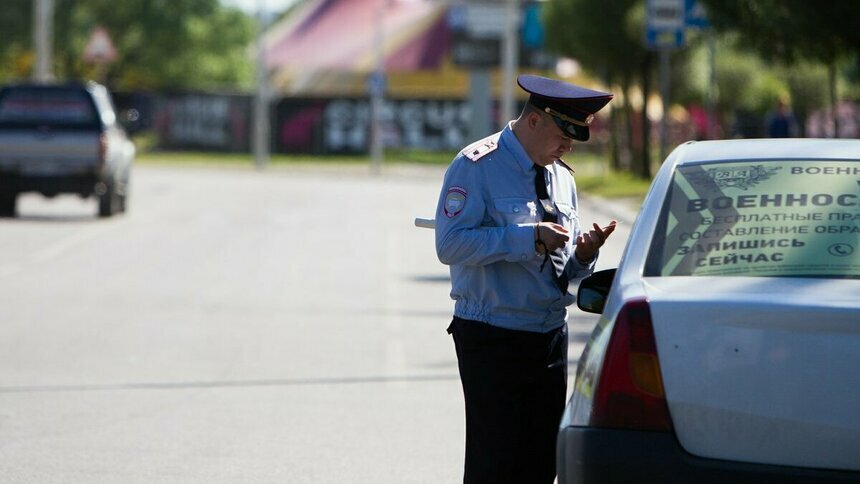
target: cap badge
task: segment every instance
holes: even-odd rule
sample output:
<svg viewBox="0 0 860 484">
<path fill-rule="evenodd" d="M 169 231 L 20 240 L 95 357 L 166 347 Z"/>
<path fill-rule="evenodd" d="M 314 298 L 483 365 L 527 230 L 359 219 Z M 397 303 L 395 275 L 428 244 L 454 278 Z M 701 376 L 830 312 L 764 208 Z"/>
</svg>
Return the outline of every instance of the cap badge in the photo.
<svg viewBox="0 0 860 484">
<path fill-rule="evenodd" d="M 560 119 L 568 123 L 574 124 L 580 126 L 588 127 L 594 119 L 594 114 L 588 114 L 583 122 L 568 116 L 561 113 L 548 107 L 543 110 L 552 116 Z"/>
</svg>

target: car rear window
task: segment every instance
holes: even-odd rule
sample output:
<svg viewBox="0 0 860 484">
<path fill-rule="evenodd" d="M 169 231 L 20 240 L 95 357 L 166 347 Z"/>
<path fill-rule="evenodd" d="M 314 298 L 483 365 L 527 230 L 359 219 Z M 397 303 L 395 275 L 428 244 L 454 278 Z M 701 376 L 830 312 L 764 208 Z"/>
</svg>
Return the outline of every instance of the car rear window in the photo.
<svg viewBox="0 0 860 484">
<path fill-rule="evenodd" d="M 7 126 L 91 127 L 97 127 L 99 123 L 98 116 L 92 101 L 87 92 L 81 89 L 40 87 L 21 87 L 19 88 L 10 88 L 0 93 L 0 124 Z"/>
<path fill-rule="evenodd" d="M 677 168 L 659 220 L 644 274 L 651 276 L 778 276 L 860 278 L 860 161 L 790 161 L 754 161 L 705 163 Z"/>
</svg>

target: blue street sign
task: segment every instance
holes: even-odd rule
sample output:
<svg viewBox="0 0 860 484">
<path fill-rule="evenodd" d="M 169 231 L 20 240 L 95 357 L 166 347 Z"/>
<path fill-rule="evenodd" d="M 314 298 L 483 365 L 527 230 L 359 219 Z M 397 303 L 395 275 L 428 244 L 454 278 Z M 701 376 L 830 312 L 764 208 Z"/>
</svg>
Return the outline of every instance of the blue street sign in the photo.
<svg viewBox="0 0 860 484">
<path fill-rule="evenodd" d="M 687 27 L 694 28 L 699 28 L 703 29 L 711 26 L 707 17 L 705 9 L 699 0 L 685 0 L 685 23 Z"/>
<path fill-rule="evenodd" d="M 541 3 L 533 3 L 525 6 L 523 10 L 522 43 L 526 48 L 537 49 L 544 47 L 545 32 L 540 18 L 542 9 Z"/>
<path fill-rule="evenodd" d="M 676 49 L 684 47 L 685 43 L 685 35 L 684 30 L 664 30 L 650 29 L 646 31 L 646 43 L 649 49 Z"/>
<path fill-rule="evenodd" d="M 685 0 L 646 0 L 646 22 L 645 39 L 648 49 L 676 49 L 685 46 Z"/>
<path fill-rule="evenodd" d="M 452 5 L 447 12 L 447 21 L 450 29 L 455 32 L 465 31 L 467 29 L 468 19 L 468 11 L 464 5 Z"/>
<path fill-rule="evenodd" d="M 374 96 L 383 96 L 387 87 L 387 80 L 385 72 L 379 71 L 373 71 L 366 77 L 365 84 L 369 95 Z"/>
</svg>

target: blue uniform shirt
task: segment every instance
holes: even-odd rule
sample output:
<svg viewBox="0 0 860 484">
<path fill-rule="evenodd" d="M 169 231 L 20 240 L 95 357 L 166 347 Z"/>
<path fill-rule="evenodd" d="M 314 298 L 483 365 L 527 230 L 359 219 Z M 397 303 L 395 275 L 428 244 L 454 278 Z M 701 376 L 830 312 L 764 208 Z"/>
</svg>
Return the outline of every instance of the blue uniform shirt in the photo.
<svg viewBox="0 0 860 484">
<path fill-rule="evenodd" d="M 553 280 L 551 263 L 541 271 L 543 256 L 536 252 L 534 242 L 534 225 L 542 219 L 543 209 L 535 191 L 535 167 L 509 125 L 505 129 L 465 148 L 453 161 L 446 172 L 436 212 L 436 251 L 441 262 L 450 266 L 452 285 L 451 296 L 455 301 L 454 315 L 461 318 L 481 321 L 504 328 L 535 332 L 547 332 L 566 324 L 568 306 L 574 302 L 575 296 L 569 293 L 563 295 Z M 575 183 L 570 170 L 556 162 L 547 167 L 549 194 L 559 215 L 558 222 L 570 231 L 570 239 L 563 251 L 567 260 L 565 271 L 569 279 L 585 277 L 592 272 L 594 264 L 582 265 L 573 256 L 576 238 L 580 233 Z"/>
</svg>

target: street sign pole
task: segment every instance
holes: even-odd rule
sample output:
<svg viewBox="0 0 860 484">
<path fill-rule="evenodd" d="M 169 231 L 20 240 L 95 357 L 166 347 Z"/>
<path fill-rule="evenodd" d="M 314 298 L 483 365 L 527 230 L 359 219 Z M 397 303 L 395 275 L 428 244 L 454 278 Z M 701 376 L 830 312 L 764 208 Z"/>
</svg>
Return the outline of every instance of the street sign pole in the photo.
<svg viewBox="0 0 860 484">
<path fill-rule="evenodd" d="M 481 139 L 495 130 L 491 117 L 493 96 L 490 70 L 502 64 L 503 78 L 512 77 L 517 55 L 515 51 L 518 40 L 507 34 L 511 27 L 511 22 L 516 20 L 508 11 L 517 0 L 494 1 L 484 0 L 457 0 L 448 11 L 448 22 L 454 34 L 453 59 L 455 64 L 468 68 L 470 81 L 469 92 L 469 105 L 472 115 L 470 125 L 470 139 Z M 503 112 L 506 108 L 504 98 L 500 105 Z M 502 84 L 511 84 L 503 79 Z M 502 112 L 501 117 L 510 115 Z M 503 91 L 502 98 L 507 95 Z"/>
<path fill-rule="evenodd" d="M 659 51 L 659 60 L 660 92 L 662 108 L 662 115 L 660 123 L 660 155 L 663 160 L 667 154 L 668 136 L 669 127 L 668 123 L 671 89 L 671 83 L 670 76 L 671 72 L 670 59 L 671 51 L 683 47 L 685 42 L 685 19 L 686 7 L 685 0 L 647 0 L 646 7 L 646 44 L 649 49 L 653 49 Z"/>
<path fill-rule="evenodd" d="M 703 4 L 698 0 L 685 0 L 685 26 L 689 29 L 696 29 L 705 31 L 708 55 L 708 67 L 709 71 L 707 97 L 706 101 L 707 107 L 707 116 L 705 130 L 705 135 L 707 139 L 714 139 L 716 134 L 714 131 L 715 109 L 715 55 L 716 51 L 715 44 L 715 35 L 713 31 L 710 27 L 710 22 Z"/>
<path fill-rule="evenodd" d="M 507 0 L 506 6 L 505 17 L 506 22 L 503 43 L 503 69 L 502 88 L 501 119 L 502 127 L 508 122 L 516 116 L 514 105 L 514 94 L 513 85 L 515 81 L 515 72 L 519 62 L 519 31 L 518 27 L 520 12 L 519 0 Z"/>
<path fill-rule="evenodd" d="M 492 96 L 492 87 L 491 76 L 489 68 L 476 67 L 469 70 L 470 84 L 469 104 L 471 110 L 470 135 L 470 139 L 477 140 L 485 137 L 493 131 L 491 118 Z"/>
<path fill-rule="evenodd" d="M 264 169 L 269 162 L 270 148 L 270 129 L 269 110 L 268 79 L 265 58 L 265 47 L 263 41 L 263 36 L 266 25 L 265 0 L 257 0 L 257 15 L 258 19 L 256 69 L 256 86 L 254 108 L 254 125 L 253 148 L 256 169 Z"/>
<path fill-rule="evenodd" d="M 382 166 L 384 159 L 384 148 L 382 134 L 382 112 L 386 85 L 384 43 L 384 23 L 385 11 L 388 6 L 387 0 L 378 7 L 375 20 L 374 41 L 375 62 L 374 70 L 369 79 L 369 86 L 371 102 L 371 131 L 370 135 L 371 171 L 375 174 L 381 173 Z"/>
<path fill-rule="evenodd" d="M 36 55 L 36 61 L 34 77 L 37 82 L 49 82 L 53 80 L 52 64 L 53 27 L 54 0 L 36 0 L 34 5 L 33 28 L 33 32 Z"/>
</svg>

